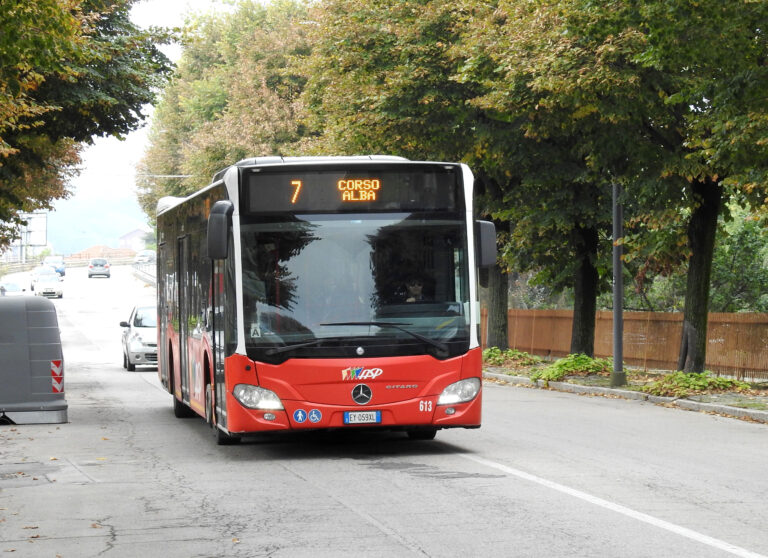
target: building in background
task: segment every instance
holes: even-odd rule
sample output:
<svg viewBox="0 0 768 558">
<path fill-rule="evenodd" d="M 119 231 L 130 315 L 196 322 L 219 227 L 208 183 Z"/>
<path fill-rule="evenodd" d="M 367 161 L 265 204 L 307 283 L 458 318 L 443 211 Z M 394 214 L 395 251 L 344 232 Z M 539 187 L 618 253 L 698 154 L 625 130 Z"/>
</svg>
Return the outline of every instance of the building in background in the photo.
<svg viewBox="0 0 768 558">
<path fill-rule="evenodd" d="M 124 235 L 119 238 L 119 248 L 133 250 L 134 252 L 138 252 L 146 248 L 146 237 L 152 233 L 151 229 L 147 228 L 145 229 L 136 229 Z"/>
</svg>

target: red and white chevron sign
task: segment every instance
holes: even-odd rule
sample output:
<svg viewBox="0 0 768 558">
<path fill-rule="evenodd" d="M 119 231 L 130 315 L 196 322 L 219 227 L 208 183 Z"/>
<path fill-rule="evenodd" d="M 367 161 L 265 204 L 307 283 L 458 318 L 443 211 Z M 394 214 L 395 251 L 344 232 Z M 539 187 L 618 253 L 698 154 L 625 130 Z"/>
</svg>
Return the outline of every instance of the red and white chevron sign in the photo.
<svg viewBox="0 0 768 558">
<path fill-rule="evenodd" d="M 54 393 L 61 393 L 64 391 L 63 364 L 61 360 L 55 360 L 51 362 L 52 391 Z"/>
</svg>

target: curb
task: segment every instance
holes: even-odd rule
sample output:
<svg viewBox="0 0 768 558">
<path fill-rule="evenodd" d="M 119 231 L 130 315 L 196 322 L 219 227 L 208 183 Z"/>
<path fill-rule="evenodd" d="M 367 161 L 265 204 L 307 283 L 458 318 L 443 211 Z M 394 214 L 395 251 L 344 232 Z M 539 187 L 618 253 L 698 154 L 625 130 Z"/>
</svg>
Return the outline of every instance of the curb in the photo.
<svg viewBox="0 0 768 558">
<path fill-rule="evenodd" d="M 768 424 L 768 411 L 755 410 L 723 405 L 693 401 L 688 399 L 655 396 L 636 391 L 575 384 L 563 382 L 547 382 L 540 380 L 533 382 L 530 378 L 523 376 L 515 376 L 483 370 L 483 378 L 490 379 L 506 384 L 539 388 L 582 395 L 605 396 L 648 402 L 659 405 L 672 406 L 685 410 L 711 413 Z"/>
</svg>

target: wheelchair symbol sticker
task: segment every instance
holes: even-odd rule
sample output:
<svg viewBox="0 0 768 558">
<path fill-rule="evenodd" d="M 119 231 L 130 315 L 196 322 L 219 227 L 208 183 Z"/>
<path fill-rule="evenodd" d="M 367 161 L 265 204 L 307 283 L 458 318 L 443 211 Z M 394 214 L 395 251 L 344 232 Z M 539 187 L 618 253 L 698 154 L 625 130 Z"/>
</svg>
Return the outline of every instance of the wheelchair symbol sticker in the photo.
<svg viewBox="0 0 768 558">
<path fill-rule="evenodd" d="M 321 411 L 316 409 L 312 409 L 309 413 L 309 418 L 310 422 L 314 423 L 318 423 L 322 419 L 322 415 Z"/>
</svg>

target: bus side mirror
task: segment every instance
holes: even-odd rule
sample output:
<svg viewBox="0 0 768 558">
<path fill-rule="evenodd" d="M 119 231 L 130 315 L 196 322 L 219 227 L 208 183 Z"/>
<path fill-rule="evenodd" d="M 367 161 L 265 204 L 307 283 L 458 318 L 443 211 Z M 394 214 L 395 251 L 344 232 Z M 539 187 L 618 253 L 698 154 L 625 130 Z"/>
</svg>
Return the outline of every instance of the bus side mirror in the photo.
<svg viewBox="0 0 768 558">
<path fill-rule="evenodd" d="M 477 220 L 479 221 L 475 221 L 476 243 L 476 248 L 477 258 L 476 263 L 479 268 L 488 268 L 493 267 L 496 263 L 497 255 L 496 234 L 494 222 Z"/>
<path fill-rule="evenodd" d="M 228 255 L 228 239 L 231 227 L 231 218 L 234 208 L 232 201 L 217 201 L 212 208 L 208 219 L 207 238 L 208 257 L 215 260 L 220 259 L 226 259 Z"/>
</svg>

